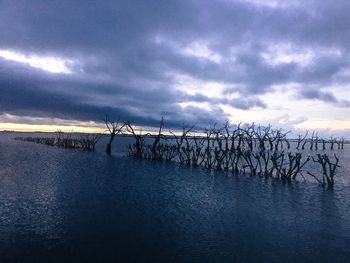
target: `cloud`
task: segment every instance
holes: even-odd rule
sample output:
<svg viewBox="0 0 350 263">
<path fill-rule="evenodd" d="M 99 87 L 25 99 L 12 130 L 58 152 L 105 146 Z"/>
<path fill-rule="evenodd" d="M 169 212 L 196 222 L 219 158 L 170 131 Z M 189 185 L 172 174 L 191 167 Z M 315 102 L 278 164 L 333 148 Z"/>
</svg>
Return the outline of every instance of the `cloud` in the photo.
<svg viewBox="0 0 350 263">
<path fill-rule="evenodd" d="M 300 94 L 302 98 L 311 99 L 317 99 L 326 102 L 337 103 L 338 101 L 334 95 L 328 92 L 318 90 L 314 89 L 313 90 L 311 89 L 309 90 L 305 89 L 307 90 L 302 90 Z"/>
<path fill-rule="evenodd" d="M 257 107 L 258 108 L 266 108 L 267 106 L 261 99 L 253 97 L 246 98 L 248 97 L 241 97 L 229 100 L 230 99 L 223 99 L 221 100 L 222 104 L 225 104 L 238 109 L 246 110 Z"/>
<path fill-rule="evenodd" d="M 335 5 L 333 1 L 303 1 L 303 5 L 288 1 L 259 1 L 227 0 L 211 1 L 207 0 L 171 1 L 106 1 L 102 3 L 81 1 L 43 1 L 5 0 L 0 2 L 0 113 L 38 117 L 48 117 L 82 121 L 98 121 L 107 113 L 112 116 L 130 120 L 147 125 L 156 124 L 163 114 L 171 126 L 186 122 L 193 122 L 202 125 L 218 120 L 223 121 L 230 117 L 222 109 L 222 105 L 246 111 L 257 108 L 261 110 L 269 109 L 269 104 L 260 97 L 274 91 L 274 86 L 293 84 L 311 88 L 298 89 L 298 98 L 334 104 L 339 107 L 349 107 L 348 98 L 339 99 L 333 95 L 332 86 L 350 83 L 345 73 L 350 69 L 350 33 L 348 29 L 350 6 L 349 1 L 339 0 Z M 203 88 L 198 87 L 193 91 L 189 82 L 179 83 L 179 76 L 188 76 L 193 85 L 203 84 Z M 196 103 L 207 106 L 192 106 Z"/>
<path fill-rule="evenodd" d="M 331 92 L 315 89 L 303 89 L 299 94 L 299 98 L 315 100 L 318 100 L 326 103 L 330 103 L 335 105 L 339 107 L 350 107 L 350 101 L 348 100 L 340 100 L 334 96 Z"/>
</svg>

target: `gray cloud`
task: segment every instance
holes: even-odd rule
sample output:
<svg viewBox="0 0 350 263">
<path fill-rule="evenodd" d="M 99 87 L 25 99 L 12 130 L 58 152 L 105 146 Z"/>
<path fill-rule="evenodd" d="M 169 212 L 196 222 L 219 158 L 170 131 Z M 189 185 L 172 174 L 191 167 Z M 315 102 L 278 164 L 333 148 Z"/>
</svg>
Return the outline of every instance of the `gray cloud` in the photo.
<svg viewBox="0 0 350 263">
<path fill-rule="evenodd" d="M 331 92 L 315 89 L 303 89 L 299 94 L 299 98 L 307 99 L 316 100 L 322 101 L 326 103 L 330 103 L 340 107 L 350 107 L 350 101 L 348 100 L 340 100 L 335 97 Z"/>
</svg>

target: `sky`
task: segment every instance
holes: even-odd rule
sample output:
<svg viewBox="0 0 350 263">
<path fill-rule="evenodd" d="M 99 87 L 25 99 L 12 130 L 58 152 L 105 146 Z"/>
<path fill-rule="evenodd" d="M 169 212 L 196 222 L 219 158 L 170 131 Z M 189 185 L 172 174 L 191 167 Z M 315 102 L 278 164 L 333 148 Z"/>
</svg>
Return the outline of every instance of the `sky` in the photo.
<svg viewBox="0 0 350 263">
<path fill-rule="evenodd" d="M 150 127 L 158 125 L 162 115 L 169 128 L 192 125 L 203 128 L 213 123 L 236 122 L 254 122 L 264 125 L 268 124 L 298 133 L 307 130 L 315 130 L 325 136 L 350 136 L 350 0 L 193 0 L 173 1 L 159 0 L 107 1 L 78 1 L 0 0 L 0 129 L 27 130 L 42 130 L 73 129 L 77 131 L 99 130 L 106 113 L 112 119 L 132 122 L 138 125 Z"/>
</svg>

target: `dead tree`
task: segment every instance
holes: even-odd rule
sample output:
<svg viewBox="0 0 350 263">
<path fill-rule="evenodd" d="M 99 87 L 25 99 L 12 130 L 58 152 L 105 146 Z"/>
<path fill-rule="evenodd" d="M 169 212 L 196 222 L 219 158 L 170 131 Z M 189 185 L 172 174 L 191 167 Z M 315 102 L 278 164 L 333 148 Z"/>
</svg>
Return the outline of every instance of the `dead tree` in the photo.
<svg viewBox="0 0 350 263">
<path fill-rule="evenodd" d="M 271 157 L 271 152 L 267 150 L 268 151 L 261 151 L 258 153 L 260 157 L 258 163 L 259 161 L 260 171 L 260 175 L 264 175 L 266 177 L 272 176 L 274 169 L 273 165 L 269 165 Z M 254 158 L 258 159 L 257 157 Z M 260 160 L 261 158 L 261 162 Z"/>
<path fill-rule="evenodd" d="M 192 155 L 194 152 L 193 142 L 192 138 L 190 141 L 188 134 L 193 130 L 194 126 L 192 126 L 192 127 L 186 130 L 185 126 L 183 129 L 183 132 L 182 137 L 184 137 L 185 144 L 183 148 L 182 146 L 182 151 L 185 155 L 186 159 L 185 162 L 187 165 L 191 165 L 192 159 Z"/>
<path fill-rule="evenodd" d="M 308 132 L 307 130 L 305 134 L 303 137 L 300 133 L 298 136 L 297 146 L 296 149 L 299 150 L 299 148 L 302 142 L 305 141 L 308 134 Z"/>
<path fill-rule="evenodd" d="M 223 167 L 225 171 L 228 171 L 229 169 L 231 154 L 230 154 L 232 149 L 234 149 L 234 139 L 232 140 L 232 144 L 230 148 L 230 127 L 229 122 L 226 122 L 223 129 L 223 133 L 222 136 L 225 143 L 225 147 L 224 152 L 225 150 L 224 163 L 224 167 Z"/>
<path fill-rule="evenodd" d="M 313 150 L 315 135 L 315 131 L 313 131 L 312 134 L 310 144 L 310 150 Z"/>
<path fill-rule="evenodd" d="M 268 142 L 270 146 L 269 150 L 273 150 L 274 148 L 274 143 L 277 139 L 277 136 L 275 136 L 275 132 L 276 131 L 272 130 L 268 133 L 267 138 Z"/>
<path fill-rule="evenodd" d="M 261 151 L 265 151 L 266 147 L 265 148 L 265 143 L 266 141 L 267 143 L 271 128 L 271 125 L 269 125 L 266 127 L 258 126 L 257 130 L 256 131 L 256 139 L 258 140 L 259 144 L 259 150 Z"/>
<path fill-rule="evenodd" d="M 335 149 L 334 148 L 334 144 L 336 143 L 336 137 L 335 139 L 332 135 L 330 138 L 331 150 Z"/>
<path fill-rule="evenodd" d="M 158 132 L 158 133 L 155 137 L 155 139 L 152 145 L 151 150 L 152 158 L 153 160 L 157 160 L 161 159 L 161 155 L 158 154 L 158 149 L 160 142 L 160 141 L 163 136 L 162 131 L 164 125 L 164 121 L 162 116 L 161 120 L 160 125 Z"/>
<path fill-rule="evenodd" d="M 273 152 L 275 153 L 271 156 L 271 160 L 277 172 L 276 174 L 278 179 L 279 179 L 290 182 L 293 178 L 293 181 L 299 173 L 300 174 L 302 169 L 310 159 L 309 157 L 303 161 L 302 160 L 302 154 L 300 153 L 294 153 L 294 154 L 290 152 L 286 155 L 282 151 L 281 153 Z"/>
<path fill-rule="evenodd" d="M 318 134 L 316 131 L 315 138 L 315 148 L 316 152 L 318 149 L 318 143 L 319 139 Z"/>
<path fill-rule="evenodd" d="M 335 160 L 334 164 L 331 162 L 327 154 L 317 154 L 317 158 L 316 160 L 313 156 L 312 158 L 313 162 L 318 163 L 321 165 L 323 174 L 321 179 L 317 177 L 317 176 L 310 172 L 307 172 L 308 174 L 318 181 L 319 184 L 323 187 L 327 186 L 328 188 L 333 189 L 334 185 L 334 177 L 336 174 L 336 169 L 341 166 L 338 165 L 339 161 L 338 157 L 334 154 Z"/>
<path fill-rule="evenodd" d="M 81 147 L 83 151 L 95 151 L 95 147 L 97 143 L 100 139 L 102 136 L 102 134 L 82 134 L 80 137 L 79 144 L 80 142 L 80 147 Z"/>
<path fill-rule="evenodd" d="M 283 129 L 279 129 L 278 131 L 277 129 L 275 134 L 276 138 L 275 151 L 278 151 L 279 144 L 281 143 L 281 149 L 283 145 L 282 146 L 283 141 L 286 136 L 286 135 L 288 132 L 287 133 L 283 133 L 282 130 Z"/>
<path fill-rule="evenodd" d="M 107 128 L 110 134 L 110 138 L 108 143 L 106 147 L 106 153 L 109 155 L 111 155 L 112 149 L 112 143 L 115 137 L 121 133 L 122 133 L 123 129 L 125 125 L 124 123 L 119 122 L 119 119 L 117 122 L 111 121 L 107 115 L 104 121 Z"/>
<path fill-rule="evenodd" d="M 250 172 L 251 175 L 255 175 L 257 174 L 258 162 L 254 163 L 253 158 L 259 159 L 258 155 L 255 156 L 252 152 L 251 150 L 247 150 L 243 152 L 242 156 L 245 161 L 245 165 L 244 163 L 243 168 L 249 168 Z"/>
<path fill-rule="evenodd" d="M 188 138 L 188 134 L 193 130 L 194 126 L 188 128 L 185 126 L 183 126 L 182 129 L 182 134 L 180 135 L 176 135 L 174 132 L 170 131 L 168 132 L 174 137 L 176 144 L 176 150 L 180 164 L 182 164 L 186 161 L 185 160 L 183 153 L 183 145 L 186 141 L 186 145 L 189 146 Z M 196 144 L 196 141 L 195 142 Z"/>
<path fill-rule="evenodd" d="M 141 128 L 139 134 L 136 133 L 134 128 L 131 123 L 132 122 L 125 122 L 125 125 L 127 129 L 127 131 L 133 135 L 135 139 L 135 144 L 134 144 L 132 149 L 131 150 L 129 145 L 130 152 L 134 157 L 142 159 L 142 156 L 144 148 L 144 138 L 142 135 L 142 130 Z"/>
<path fill-rule="evenodd" d="M 256 133 L 255 125 L 253 122 L 250 126 L 249 123 L 246 128 L 243 130 L 245 135 L 245 140 L 247 143 L 250 151 L 253 151 L 253 145 L 254 137 Z"/>
<path fill-rule="evenodd" d="M 192 165 L 195 166 L 202 165 L 203 161 L 204 161 L 203 158 L 201 158 L 202 149 L 206 139 L 195 136 L 193 138 L 194 142 L 194 146 L 192 151 Z"/>
<path fill-rule="evenodd" d="M 341 140 L 339 140 L 335 143 L 337 143 L 338 149 L 339 151 L 341 148 Z"/>
</svg>

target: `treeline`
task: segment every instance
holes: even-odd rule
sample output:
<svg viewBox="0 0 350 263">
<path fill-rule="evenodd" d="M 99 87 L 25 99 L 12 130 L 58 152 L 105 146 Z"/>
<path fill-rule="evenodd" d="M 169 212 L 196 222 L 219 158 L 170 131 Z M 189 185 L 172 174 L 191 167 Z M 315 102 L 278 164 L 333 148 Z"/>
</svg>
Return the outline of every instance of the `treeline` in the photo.
<svg viewBox="0 0 350 263">
<path fill-rule="evenodd" d="M 164 122 L 162 118 L 157 135 L 153 135 L 153 142 L 150 142 L 150 135 L 135 131 L 134 127 L 128 122 L 123 124 L 127 132 L 133 134 L 136 143 L 129 145 L 129 155 L 142 159 L 148 159 L 160 161 L 175 161 L 182 165 L 195 166 L 202 166 L 208 169 L 222 170 L 236 174 L 248 173 L 254 176 L 272 177 L 285 182 L 291 182 L 299 176 L 303 177 L 308 175 L 315 179 L 323 187 L 333 188 L 339 160 L 335 153 L 333 158 L 326 153 L 319 153 L 314 156 L 303 154 L 302 150 L 309 144 L 309 149 L 317 151 L 320 141 L 323 149 L 327 149 L 325 145 L 330 144 L 330 150 L 334 149 L 335 144 L 339 145 L 339 149 L 343 149 L 345 140 L 327 142 L 314 136 L 310 139 L 306 139 L 306 136 L 301 136 L 295 141 L 287 139 L 287 133 L 280 129 L 274 129 L 270 126 L 258 126 L 254 124 L 246 125 L 231 125 L 227 122 L 222 128 L 214 125 L 203 131 L 194 131 L 194 127 L 183 127 L 181 132 L 176 133 L 169 131 L 167 136 L 163 134 Z M 320 173 L 304 172 L 305 165 L 310 162 L 317 164 L 321 169 Z"/>
<path fill-rule="evenodd" d="M 303 149 L 301 150 L 307 149 L 308 145 L 310 150 L 317 150 L 319 149 L 326 150 L 328 145 L 330 150 L 334 150 L 335 146 L 338 149 L 343 149 L 344 147 L 345 141 L 344 137 L 340 138 L 339 140 L 336 138 L 332 136 L 328 139 L 322 138 L 320 138 L 316 132 L 313 132 L 310 138 L 307 138 L 308 134 L 308 132 L 307 132 L 303 135 L 299 134 L 297 139 L 295 140 L 297 143 L 296 149 Z"/>
<path fill-rule="evenodd" d="M 80 149 L 84 151 L 95 151 L 95 147 L 97 143 L 101 138 L 102 134 L 76 134 L 72 132 L 66 132 L 59 131 L 55 132 L 56 136 L 51 138 L 43 137 L 17 137 L 13 139 L 18 140 L 30 142 L 63 148 L 70 149 Z"/>
<path fill-rule="evenodd" d="M 285 132 L 281 129 L 274 129 L 271 125 L 263 126 L 252 124 L 244 124 L 232 125 L 228 123 L 220 127 L 215 125 L 201 131 L 190 127 L 184 127 L 176 132 L 170 131 L 164 131 L 164 119 L 161 119 L 158 131 L 154 134 L 144 133 L 130 122 L 114 121 L 105 116 L 105 123 L 109 137 L 106 147 L 106 153 L 110 155 L 112 151 L 112 143 L 118 135 L 132 135 L 135 140 L 133 144 L 128 145 L 128 155 L 140 159 L 148 159 L 158 161 L 175 162 L 184 165 L 196 167 L 200 166 L 209 169 L 226 171 L 235 174 L 243 174 L 248 173 L 254 176 L 268 177 L 275 178 L 284 182 L 290 182 L 300 177 L 311 176 L 323 187 L 333 188 L 336 174 L 339 167 L 339 158 L 335 153 L 330 156 L 328 152 L 317 153 L 318 150 L 325 150 L 344 149 L 345 140 L 332 137 L 328 140 L 321 138 L 314 131 L 309 138 L 307 132 L 303 135 L 299 135 L 297 139 L 287 139 L 288 132 Z M 71 132 L 65 133 L 58 131 L 54 138 L 22 137 L 17 137 L 16 140 L 28 141 L 53 146 L 72 149 L 81 149 L 85 151 L 94 151 L 97 143 L 103 134 L 84 134 L 76 135 Z M 320 172 L 304 171 L 308 163 L 314 163 Z M 306 154 L 304 150 L 310 150 L 316 154 Z"/>
</svg>

